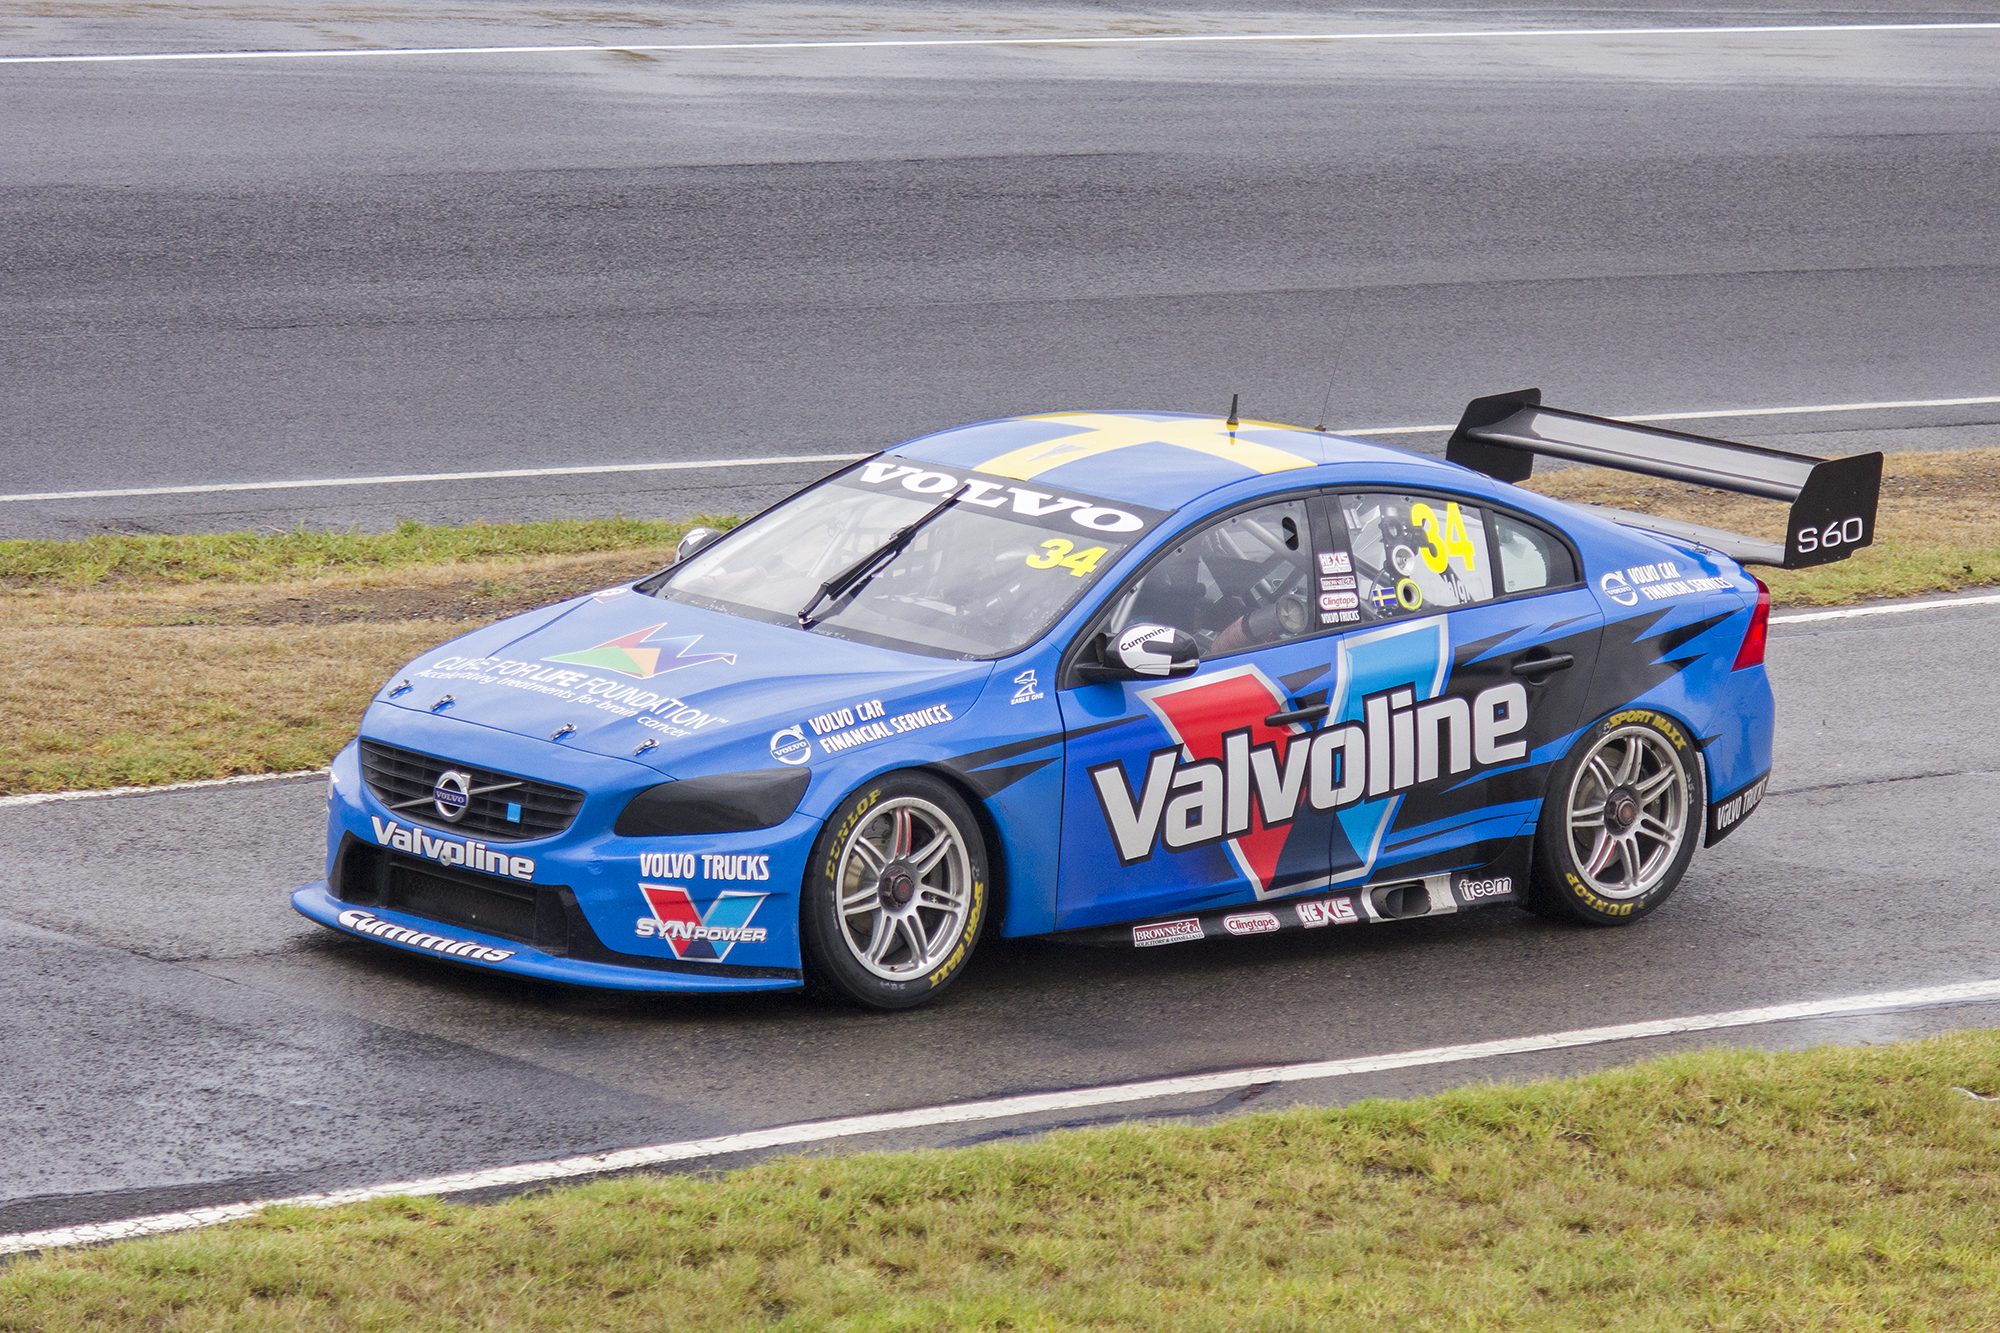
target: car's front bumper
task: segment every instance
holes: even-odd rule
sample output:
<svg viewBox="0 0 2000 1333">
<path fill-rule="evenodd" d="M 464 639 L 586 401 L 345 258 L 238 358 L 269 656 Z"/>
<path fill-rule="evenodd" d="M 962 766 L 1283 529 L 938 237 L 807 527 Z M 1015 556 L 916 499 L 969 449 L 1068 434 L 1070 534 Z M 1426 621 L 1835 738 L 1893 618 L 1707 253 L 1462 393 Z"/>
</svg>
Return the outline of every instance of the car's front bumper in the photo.
<svg viewBox="0 0 2000 1333">
<path fill-rule="evenodd" d="M 331 765 L 324 878 L 294 894 L 296 910 L 331 929 L 440 960 L 573 984 L 645 991 L 718 992 L 798 988 L 803 976 L 796 928 L 798 885 L 819 824 L 802 812 L 771 828 L 690 836 L 620 836 L 611 828 L 626 799 L 659 778 L 624 761 L 555 750 L 483 727 L 424 717 L 412 721 L 394 717 L 395 734 L 385 742 L 477 769 L 547 774 L 588 795 L 570 827 L 547 837 L 509 840 L 415 819 L 415 811 L 389 809 L 364 778 L 355 745 L 344 748 Z"/>
<path fill-rule="evenodd" d="M 699 993 L 763 991 L 797 989 L 803 982 L 796 969 L 756 968 L 757 975 L 742 975 L 743 969 L 708 971 L 680 970 L 664 960 L 651 960 L 647 967 L 555 955 L 516 940 L 487 934 L 462 926 L 443 924 L 383 906 L 357 906 L 334 897 L 323 880 L 295 890 L 291 903 L 301 914 L 326 927 L 377 944 L 430 958 L 477 968 L 569 984 L 633 991 Z"/>
</svg>

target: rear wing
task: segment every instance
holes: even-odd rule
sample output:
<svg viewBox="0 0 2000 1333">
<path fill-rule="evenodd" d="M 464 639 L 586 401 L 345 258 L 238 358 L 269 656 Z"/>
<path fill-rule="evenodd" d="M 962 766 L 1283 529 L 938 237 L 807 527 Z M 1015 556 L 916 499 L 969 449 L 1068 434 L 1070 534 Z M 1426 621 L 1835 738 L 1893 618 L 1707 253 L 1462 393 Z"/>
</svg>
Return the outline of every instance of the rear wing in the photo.
<svg viewBox="0 0 2000 1333">
<path fill-rule="evenodd" d="M 1687 523 L 1594 506 L 1584 506 L 1624 524 L 1694 541 L 1746 563 L 1798 568 L 1840 560 L 1873 542 L 1883 457 L 1879 452 L 1825 460 L 1793 453 L 1545 407 L 1536 388 L 1472 400 L 1447 445 L 1446 459 L 1510 484 L 1526 480 L 1541 455 L 1789 502 L 1790 508 L 1784 545 Z"/>
</svg>

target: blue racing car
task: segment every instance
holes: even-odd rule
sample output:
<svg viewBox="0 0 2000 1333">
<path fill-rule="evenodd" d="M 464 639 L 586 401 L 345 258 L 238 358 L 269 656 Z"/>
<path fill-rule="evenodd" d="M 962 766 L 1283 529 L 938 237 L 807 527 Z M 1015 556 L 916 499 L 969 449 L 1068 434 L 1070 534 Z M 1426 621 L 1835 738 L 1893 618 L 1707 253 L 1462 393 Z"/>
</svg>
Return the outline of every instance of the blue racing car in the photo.
<svg viewBox="0 0 2000 1333">
<path fill-rule="evenodd" d="M 1046 935 L 1143 947 L 1453 913 L 1499 901 L 1590 924 L 1627 924 L 1661 905 L 1694 856 L 1753 812 L 1769 778 L 1773 707 L 1763 662 L 1769 595 L 1743 564 L 1805 565 L 1844 557 L 1872 541 L 1881 455 L 1822 460 L 1547 408 L 1531 390 L 1473 401 L 1441 461 L 1296 427 L 1162 412 L 1068 412 L 987 422 L 925 436 L 854 464 L 727 533 L 691 532 L 667 571 L 506 620 L 424 654 L 384 687 L 331 770 L 326 878 L 295 893 L 296 909 L 327 927 L 403 950 L 524 976 L 624 989 L 720 992 L 801 987 L 885 1010 L 924 1003 L 962 973 L 983 935 Z M 1784 545 L 1657 519 L 1563 503 L 1517 488 L 1541 454 L 1789 501 Z"/>
</svg>

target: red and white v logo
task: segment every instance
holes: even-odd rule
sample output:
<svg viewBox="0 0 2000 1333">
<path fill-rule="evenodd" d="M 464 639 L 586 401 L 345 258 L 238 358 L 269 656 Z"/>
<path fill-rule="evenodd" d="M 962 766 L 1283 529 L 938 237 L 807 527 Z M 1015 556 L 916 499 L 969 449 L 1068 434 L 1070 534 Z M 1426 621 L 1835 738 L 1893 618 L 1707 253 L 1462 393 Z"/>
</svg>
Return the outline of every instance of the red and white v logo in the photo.
<svg viewBox="0 0 2000 1333">
<path fill-rule="evenodd" d="M 1290 741 L 1305 729 L 1269 726 L 1264 719 L 1286 708 L 1285 694 L 1257 667 L 1246 666 L 1147 691 L 1143 699 L 1191 761 L 1216 763 L 1218 776 L 1224 771 L 1226 737 L 1233 733 L 1246 733 L 1248 747 L 1270 746 L 1280 767 L 1291 770 Z M 1273 827 L 1266 824 L 1260 804 L 1252 800 L 1250 786 L 1236 782 L 1225 787 L 1227 800 L 1244 802 L 1247 809 L 1228 816 L 1229 827 L 1248 826 L 1248 831 L 1225 841 L 1230 854 L 1261 896 L 1269 890 L 1293 827 L 1290 819 Z"/>
</svg>

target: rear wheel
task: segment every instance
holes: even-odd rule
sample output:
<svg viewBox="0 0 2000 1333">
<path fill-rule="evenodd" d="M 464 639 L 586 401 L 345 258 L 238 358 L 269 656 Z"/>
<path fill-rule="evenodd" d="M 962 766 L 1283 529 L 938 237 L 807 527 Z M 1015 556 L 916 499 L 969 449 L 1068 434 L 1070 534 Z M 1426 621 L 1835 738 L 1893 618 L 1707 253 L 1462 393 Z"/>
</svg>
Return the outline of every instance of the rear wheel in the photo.
<svg viewBox="0 0 2000 1333">
<path fill-rule="evenodd" d="M 818 990 L 869 1008 L 902 1009 L 925 1003 L 955 979 L 975 946 L 986 915 L 989 876 L 984 841 L 970 806 L 949 785 L 921 773 L 888 774 L 851 795 L 829 820 L 816 845 L 802 894 L 801 927 L 809 978 Z"/>
<path fill-rule="evenodd" d="M 1525 906 L 1543 915 L 1599 925 L 1628 924 L 1657 908 L 1675 889 L 1695 853 L 1703 796 L 1693 741 L 1675 720 L 1652 710 L 1632 709 L 1613 714 L 1587 732 L 1551 779 L 1537 833 L 1535 865 Z"/>
</svg>

